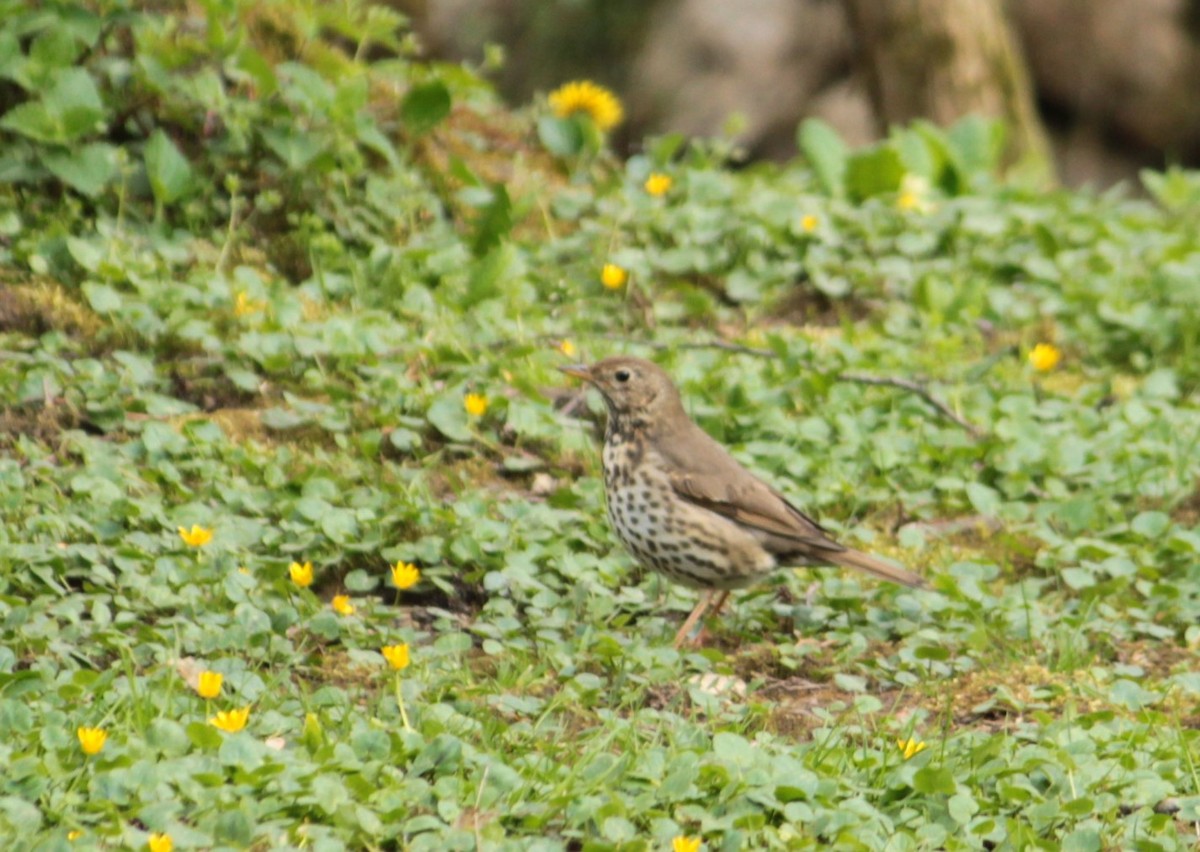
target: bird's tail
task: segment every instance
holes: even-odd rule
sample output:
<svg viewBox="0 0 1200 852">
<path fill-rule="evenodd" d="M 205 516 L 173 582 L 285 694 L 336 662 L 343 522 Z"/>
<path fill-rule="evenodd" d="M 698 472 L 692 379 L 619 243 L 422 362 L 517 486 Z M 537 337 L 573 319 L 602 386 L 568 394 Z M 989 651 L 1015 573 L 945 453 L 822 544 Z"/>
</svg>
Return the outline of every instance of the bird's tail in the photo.
<svg viewBox="0 0 1200 852">
<path fill-rule="evenodd" d="M 836 565 L 858 569 L 885 580 L 910 587 L 923 588 L 928 587 L 928 582 L 922 577 L 905 569 L 863 552 L 848 548 L 840 551 L 823 555 L 827 560 Z"/>
</svg>

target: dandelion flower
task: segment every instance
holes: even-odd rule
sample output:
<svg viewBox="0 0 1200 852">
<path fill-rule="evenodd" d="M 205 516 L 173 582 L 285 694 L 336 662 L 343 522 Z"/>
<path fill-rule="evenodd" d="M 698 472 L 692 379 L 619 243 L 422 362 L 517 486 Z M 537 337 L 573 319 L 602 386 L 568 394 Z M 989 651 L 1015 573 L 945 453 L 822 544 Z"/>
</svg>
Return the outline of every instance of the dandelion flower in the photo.
<svg viewBox="0 0 1200 852">
<path fill-rule="evenodd" d="M 897 739 L 896 744 L 903 755 L 903 760 L 908 760 L 923 750 L 927 747 L 924 741 L 919 742 L 913 738 L 905 739 Z"/>
<path fill-rule="evenodd" d="M 147 840 L 147 847 L 150 852 L 173 852 L 173 840 L 169 834 L 163 833 L 151 833 Z"/>
<path fill-rule="evenodd" d="M 610 90 L 589 81 L 578 81 L 565 84 L 548 95 L 549 104 L 556 115 L 562 119 L 580 113 L 588 115 L 600 131 L 607 131 L 619 124 L 623 117 L 623 107 L 619 99 Z"/>
<path fill-rule="evenodd" d="M 577 349 L 574 343 L 568 339 L 563 339 L 558 346 L 559 351 L 564 355 L 568 357 L 574 357 L 577 353 Z"/>
<path fill-rule="evenodd" d="M 391 567 L 392 582 L 395 587 L 400 590 L 405 590 L 415 585 L 420 580 L 420 571 L 415 565 L 399 561 Z"/>
<path fill-rule="evenodd" d="M 410 657 L 409 646 L 405 643 L 395 645 L 385 646 L 381 648 L 381 653 L 392 668 L 397 671 L 402 670 L 408 666 L 410 662 Z"/>
<path fill-rule="evenodd" d="M 1028 360 L 1037 372 L 1046 372 L 1055 368 L 1061 360 L 1061 351 L 1052 344 L 1044 343 L 1039 343 L 1029 353 Z"/>
<path fill-rule="evenodd" d="M 307 587 L 311 585 L 313 581 L 313 567 L 311 562 L 306 562 L 302 564 L 297 562 L 292 562 L 289 566 L 289 574 L 292 581 L 297 585 L 303 587 Z"/>
<path fill-rule="evenodd" d="M 656 172 L 650 174 L 644 184 L 645 191 L 652 196 L 660 197 L 666 194 L 671 188 L 673 184 L 673 179 L 668 175 Z"/>
<path fill-rule="evenodd" d="M 331 602 L 331 606 L 338 614 L 347 616 L 355 613 L 355 608 L 350 602 L 350 596 L 343 594 L 334 597 Z"/>
<path fill-rule="evenodd" d="M 810 233 L 816 230 L 819 224 L 819 220 L 817 216 L 812 214 L 808 214 L 802 217 L 800 224 L 802 230 L 807 233 Z"/>
<path fill-rule="evenodd" d="M 702 841 L 700 837 L 690 837 L 681 835 L 673 838 L 672 843 L 672 852 L 699 852 Z"/>
<path fill-rule="evenodd" d="M 223 674 L 208 670 L 200 672 L 198 676 L 196 686 L 196 691 L 199 696 L 205 699 L 211 700 L 219 696 L 223 683 Z"/>
<path fill-rule="evenodd" d="M 250 712 L 250 706 L 238 710 L 222 711 L 207 720 L 210 724 L 227 733 L 236 733 L 244 729 L 247 723 Z"/>
<path fill-rule="evenodd" d="M 84 832 L 77 829 L 69 831 L 67 835 L 67 839 L 72 842 L 82 837 Z"/>
<path fill-rule="evenodd" d="M 99 753 L 104 746 L 108 735 L 106 730 L 100 728 L 78 727 L 77 734 L 82 749 L 86 755 L 93 756 Z"/>
<path fill-rule="evenodd" d="M 619 289 L 627 282 L 628 276 L 627 270 L 615 264 L 608 263 L 603 266 L 601 273 L 601 281 L 604 286 L 609 289 Z"/>
<path fill-rule="evenodd" d="M 213 530 L 209 528 L 205 528 L 197 525 L 193 525 L 190 530 L 183 527 L 178 527 L 178 534 L 185 544 L 191 547 L 202 547 L 210 543 L 213 537 Z"/>
<path fill-rule="evenodd" d="M 468 414 L 473 417 L 481 417 L 487 410 L 489 403 L 487 397 L 481 394 L 475 393 L 468 393 L 464 398 L 464 407 Z"/>
</svg>

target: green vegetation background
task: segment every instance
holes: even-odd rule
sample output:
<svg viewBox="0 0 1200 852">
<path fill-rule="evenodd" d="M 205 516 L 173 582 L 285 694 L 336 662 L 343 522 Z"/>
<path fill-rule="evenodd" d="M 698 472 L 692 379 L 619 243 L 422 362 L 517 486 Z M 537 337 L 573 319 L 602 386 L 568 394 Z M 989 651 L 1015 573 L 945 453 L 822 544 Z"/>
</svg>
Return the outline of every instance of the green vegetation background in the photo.
<svg viewBox="0 0 1200 852">
<path fill-rule="evenodd" d="M 1049 191 L 997 176 L 998 129 L 970 120 L 947 132 L 917 125 L 866 151 L 850 152 L 821 124 L 800 129 L 801 161 L 730 169 L 728 141 L 649 140 L 643 153 L 620 162 L 585 118 L 558 119 L 541 103 L 510 111 L 472 69 L 422 63 L 396 14 L 368 4 L 216 0 L 186 4 L 0 1 L 0 835 L 9 849 L 129 848 L 162 831 L 181 849 L 662 849 L 678 836 L 702 837 L 707 848 L 1189 849 L 1200 820 L 1200 495 L 1200 176 L 1180 171 L 1143 176 L 1146 194 Z M 789 573 L 739 597 L 703 650 L 675 653 L 668 638 L 694 598 L 637 572 L 606 529 L 595 441 L 601 410 L 553 371 L 567 348 L 588 359 L 617 351 L 654 357 L 678 378 L 695 419 L 842 536 L 924 572 L 935 588 L 915 593 L 826 569 Z M 198 698 L 185 676 L 203 668 L 225 675 L 219 699 Z M 420 583 L 397 593 L 387 567 L 400 560 L 421 566 Z M 205 720 L 249 706 L 247 729 L 226 735 Z M 75 734 L 80 725 L 109 731 L 101 753 L 85 757 Z M 1026 357 L 1037 342 L 1059 347 L 1062 363 L 1037 372 Z M 413 663 L 396 676 L 378 650 L 405 641 Z M 211 544 L 190 549 L 175 530 L 197 524 L 215 530 Z M 305 589 L 288 579 L 289 562 L 313 562 L 317 582 Z M 642 189 L 652 170 L 673 178 L 662 198 Z M 624 287 L 600 284 L 606 263 L 629 270 Z M 349 594 L 353 614 L 332 610 L 333 595 Z M 468 413 L 466 394 L 484 397 L 483 414 Z"/>
</svg>

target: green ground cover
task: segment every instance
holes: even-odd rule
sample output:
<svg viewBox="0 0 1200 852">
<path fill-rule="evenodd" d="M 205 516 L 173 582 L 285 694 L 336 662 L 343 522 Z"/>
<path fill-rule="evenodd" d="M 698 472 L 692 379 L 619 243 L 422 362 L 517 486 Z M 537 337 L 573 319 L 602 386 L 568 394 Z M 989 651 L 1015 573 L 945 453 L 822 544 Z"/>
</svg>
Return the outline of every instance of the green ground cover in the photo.
<svg viewBox="0 0 1200 852">
<path fill-rule="evenodd" d="M 10 849 L 141 848 L 167 834 L 176 849 L 668 849 L 676 837 L 701 838 L 706 849 L 1192 849 L 1200 820 L 1200 177 L 1181 171 L 1145 175 L 1141 191 L 1069 192 L 998 179 L 996 129 L 974 120 L 944 132 L 918 125 L 867 151 L 849 152 L 820 125 L 804 125 L 796 163 L 733 168 L 731 143 L 657 139 L 622 161 L 586 118 L 557 119 L 545 103 L 504 109 L 473 69 L 422 64 L 394 14 L 362 5 L 211 0 L 175 12 L 121 0 L 54 4 L 0 3 L 0 310 L 0 835 Z M 669 640 L 695 597 L 641 573 L 615 543 L 604 517 L 597 439 L 603 411 L 554 367 L 619 352 L 655 358 L 679 380 L 692 415 L 740 458 L 856 546 L 889 555 L 930 577 L 932 590 L 908 591 L 829 569 L 790 572 L 738 596 L 703 648 L 676 653 Z M 209 720 L 247 707 L 244 729 L 227 733 Z M 415 564 L 420 579 L 398 590 L 389 566 Z M 100 751 L 85 755 L 78 728 L 106 731 Z M 410 663 L 396 670 L 380 649 L 406 644 Z M 197 694 L 204 671 L 223 675 L 215 698 Z M 178 529 L 210 528 L 208 543 L 189 546 Z M 1062 360 L 1031 363 L 1036 344 L 1051 344 Z M 672 178 L 661 196 L 645 190 L 651 172 Z M 617 287 L 600 280 L 606 263 L 627 272 Z"/>
</svg>

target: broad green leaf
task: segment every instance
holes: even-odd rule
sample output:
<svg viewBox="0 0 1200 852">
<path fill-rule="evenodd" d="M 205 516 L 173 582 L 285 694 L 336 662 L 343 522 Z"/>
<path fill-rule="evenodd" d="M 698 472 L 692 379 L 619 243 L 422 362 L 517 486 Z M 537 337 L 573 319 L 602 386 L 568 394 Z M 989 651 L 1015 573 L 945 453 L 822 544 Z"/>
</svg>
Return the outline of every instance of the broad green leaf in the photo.
<svg viewBox="0 0 1200 852">
<path fill-rule="evenodd" d="M 116 172 L 117 165 L 116 148 L 106 143 L 90 143 L 77 148 L 48 151 L 41 154 L 41 162 L 55 177 L 82 194 L 91 197 L 97 197 L 112 179 Z"/>
<path fill-rule="evenodd" d="M 578 123 L 569 119 L 550 116 L 540 118 L 537 124 L 538 136 L 544 147 L 552 154 L 562 157 L 569 157 L 577 155 L 582 149 L 584 139 Z"/>
<path fill-rule="evenodd" d="M 400 112 L 402 121 L 406 129 L 415 134 L 423 134 L 432 129 L 449 115 L 451 107 L 451 96 L 445 85 L 438 80 L 413 87 L 402 100 Z"/>
<path fill-rule="evenodd" d="M 172 141 L 162 130 L 156 130 L 146 144 L 144 152 L 146 172 L 156 199 L 162 205 L 170 204 L 182 198 L 189 190 L 192 180 L 191 166 Z"/>
<path fill-rule="evenodd" d="M 836 196 L 842 195 L 847 188 L 846 181 L 848 150 L 845 144 L 831 126 L 820 119 L 810 118 L 802 122 L 797 131 L 797 144 L 812 168 L 822 186 L 828 194 Z"/>
<path fill-rule="evenodd" d="M 846 169 L 846 187 L 850 197 L 860 201 L 874 196 L 897 191 L 905 173 L 905 169 L 895 148 L 887 144 L 881 144 L 854 154 L 849 158 Z"/>
</svg>

